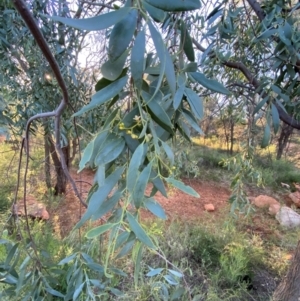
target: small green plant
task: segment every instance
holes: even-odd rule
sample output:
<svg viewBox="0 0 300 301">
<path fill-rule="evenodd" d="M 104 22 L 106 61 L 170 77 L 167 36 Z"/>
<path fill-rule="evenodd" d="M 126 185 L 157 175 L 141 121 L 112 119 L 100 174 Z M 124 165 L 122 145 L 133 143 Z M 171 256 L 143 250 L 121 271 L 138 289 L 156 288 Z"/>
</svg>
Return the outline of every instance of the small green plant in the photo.
<svg viewBox="0 0 300 301">
<path fill-rule="evenodd" d="M 221 269 L 220 272 L 220 276 L 223 277 L 224 281 L 225 282 L 232 286 L 236 285 L 237 283 L 242 281 L 246 275 L 250 275 L 249 263 L 250 259 L 248 255 L 247 249 L 247 245 L 235 242 L 231 242 L 225 246 L 220 257 L 220 265 Z"/>
</svg>

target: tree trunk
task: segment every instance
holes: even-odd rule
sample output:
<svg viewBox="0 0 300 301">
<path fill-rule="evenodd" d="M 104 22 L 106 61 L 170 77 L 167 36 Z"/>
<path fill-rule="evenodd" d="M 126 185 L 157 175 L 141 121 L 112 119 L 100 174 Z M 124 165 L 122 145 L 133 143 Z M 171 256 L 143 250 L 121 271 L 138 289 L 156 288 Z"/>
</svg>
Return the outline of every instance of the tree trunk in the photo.
<svg viewBox="0 0 300 301">
<path fill-rule="evenodd" d="M 56 195 L 65 193 L 66 191 L 67 181 L 67 177 L 66 177 L 60 160 L 53 141 L 50 136 L 48 140 L 49 141 L 49 145 L 51 153 L 51 156 L 55 167 L 56 177 L 56 181 L 55 190 L 54 194 Z M 69 147 L 64 147 L 66 148 L 62 148 L 64 156 L 66 161 L 67 167 L 69 167 Z"/>
<path fill-rule="evenodd" d="M 51 178 L 50 161 L 50 152 L 48 134 L 45 133 L 44 138 L 44 143 L 45 161 L 45 169 L 44 167 L 45 175 L 45 179 L 46 185 L 48 189 L 52 188 Z"/>
<path fill-rule="evenodd" d="M 234 129 L 235 123 L 233 119 L 231 117 L 230 119 L 230 155 L 234 154 L 233 153 L 234 139 Z"/>
<path fill-rule="evenodd" d="M 280 136 L 278 140 L 277 153 L 276 159 L 279 160 L 280 160 L 283 154 L 283 152 L 287 145 L 290 137 L 293 131 L 293 128 L 290 126 L 286 124 L 283 124 L 281 130 Z"/>
<path fill-rule="evenodd" d="M 299 301 L 300 299 L 300 241 L 299 241 L 293 258 L 286 276 L 279 285 L 275 291 L 273 298 L 274 301 Z"/>
<path fill-rule="evenodd" d="M 72 141 L 72 155 L 70 155 L 69 162 L 69 164 L 71 164 L 75 157 L 77 153 L 77 147 L 78 143 L 77 142 L 77 138 L 73 138 Z M 70 152 L 71 154 L 71 151 Z"/>
</svg>

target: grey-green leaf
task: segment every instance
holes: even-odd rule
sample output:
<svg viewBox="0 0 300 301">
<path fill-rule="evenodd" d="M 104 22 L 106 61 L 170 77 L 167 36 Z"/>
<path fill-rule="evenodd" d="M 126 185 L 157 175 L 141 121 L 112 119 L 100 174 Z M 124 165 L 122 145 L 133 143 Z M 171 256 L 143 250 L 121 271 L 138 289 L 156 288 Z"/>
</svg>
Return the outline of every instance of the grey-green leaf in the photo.
<svg viewBox="0 0 300 301">
<path fill-rule="evenodd" d="M 138 13 L 137 9 L 131 9 L 127 15 L 120 21 L 115 25 L 111 33 L 109 41 L 108 54 L 109 59 L 114 61 L 118 58 L 124 53 L 128 46 L 131 40 L 136 29 Z"/>
<path fill-rule="evenodd" d="M 143 1 L 143 5 L 146 10 L 153 19 L 157 22 L 163 22 L 165 20 L 166 14 L 164 11 L 151 5 L 145 1 Z"/>
<path fill-rule="evenodd" d="M 196 118 L 201 119 L 203 118 L 203 105 L 202 100 L 198 95 L 198 94 L 189 88 L 185 88 L 184 92 L 187 98 L 189 104 L 193 113 L 196 117 Z"/>
<path fill-rule="evenodd" d="M 167 0 L 161 1 L 163 0 L 146 0 L 149 4 L 158 8 L 165 11 L 179 11 L 179 12 L 199 9 L 201 7 L 200 2 L 199 0 Z"/>
<path fill-rule="evenodd" d="M 253 115 L 255 115 L 265 104 L 268 100 L 269 99 L 269 95 L 265 96 L 267 97 L 263 97 L 265 98 L 259 102 L 255 108 L 253 112 Z"/>
<path fill-rule="evenodd" d="M 147 151 L 147 144 L 140 144 L 136 149 L 130 161 L 130 162 L 127 174 L 127 184 L 126 184 L 128 191 L 132 193 L 137 179 L 139 168 L 143 162 L 144 159 Z"/>
<path fill-rule="evenodd" d="M 204 135 L 203 131 L 202 131 L 194 117 L 188 110 L 183 109 L 183 113 L 182 111 L 183 116 L 185 119 L 199 134 Z"/>
<path fill-rule="evenodd" d="M 104 63 L 101 67 L 101 70 L 103 77 L 111 81 L 115 81 L 122 73 L 124 69 L 123 68 L 129 52 L 129 50 L 127 50 L 115 60 L 109 60 Z"/>
<path fill-rule="evenodd" d="M 104 215 L 113 209 L 118 202 L 121 197 L 122 197 L 122 193 L 119 191 L 117 191 L 114 195 L 107 200 L 103 202 L 101 206 L 99 208 L 94 214 L 92 218 L 93 221 L 99 219 Z"/>
<path fill-rule="evenodd" d="M 99 151 L 95 159 L 95 165 L 104 165 L 115 160 L 122 152 L 125 146 L 125 142 L 123 138 L 114 134 L 110 134 L 107 138 L 101 149 Z"/>
<path fill-rule="evenodd" d="M 181 22 L 181 43 L 183 46 L 183 48 L 184 52 L 189 60 L 189 61 L 193 62 L 195 61 L 195 57 L 193 45 L 191 37 L 189 34 L 189 33 L 183 20 Z M 197 70 L 197 65 L 196 64 L 196 68 Z M 195 71 L 197 71 L 196 70 L 192 70 Z"/>
<path fill-rule="evenodd" d="M 149 112 L 154 121 L 157 123 L 163 128 L 170 133 L 173 134 L 172 125 L 171 121 L 168 116 L 167 114 L 159 103 L 161 99 L 160 98 L 160 94 L 156 94 L 155 98 L 143 90 L 142 92 L 142 96 L 149 109 Z"/>
<path fill-rule="evenodd" d="M 173 185 L 175 187 L 186 193 L 198 198 L 200 197 L 198 193 L 192 188 L 191 187 L 186 185 L 182 182 L 174 179 L 172 178 L 166 178 L 165 180 L 169 183 Z"/>
<path fill-rule="evenodd" d="M 261 145 L 262 148 L 264 148 L 268 146 L 270 141 L 271 133 L 269 124 L 267 123 L 265 127 L 263 139 Z"/>
<path fill-rule="evenodd" d="M 142 86 L 143 75 L 144 69 L 144 63 L 145 43 L 145 34 L 144 30 L 140 32 L 139 33 L 135 40 L 134 46 L 133 46 L 131 54 L 131 73 L 136 87 L 140 90 Z"/>
<path fill-rule="evenodd" d="M 166 219 L 166 215 L 164 210 L 160 204 L 155 200 L 152 198 L 146 198 L 144 202 L 145 207 L 151 212 L 158 217 L 162 219 Z"/>
<path fill-rule="evenodd" d="M 155 276 L 161 273 L 164 269 L 162 268 L 157 268 L 155 269 L 151 269 L 146 275 L 146 276 L 151 277 Z"/>
<path fill-rule="evenodd" d="M 115 224 L 113 223 L 107 223 L 98 227 L 96 227 L 88 231 L 85 236 L 89 239 L 95 238 L 95 237 L 99 236 L 112 228 Z"/>
<path fill-rule="evenodd" d="M 150 162 L 143 170 L 140 174 L 137 179 L 133 193 L 133 198 L 136 209 L 140 207 L 144 197 L 144 193 L 149 179 L 152 167 L 152 165 Z"/>
<path fill-rule="evenodd" d="M 225 88 L 222 84 L 215 80 L 213 80 L 206 78 L 204 74 L 197 72 L 193 72 L 189 74 L 200 84 L 204 87 L 208 89 L 222 94 L 229 95 L 230 93 L 230 91 Z"/>
<path fill-rule="evenodd" d="M 45 290 L 50 294 L 57 297 L 64 298 L 65 296 L 63 294 L 56 290 L 50 287 L 46 287 Z"/>
<path fill-rule="evenodd" d="M 84 151 L 79 164 L 79 168 L 78 173 L 83 170 L 88 162 L 89 162 L 93 152 L 94 146 L 94 141 L 96 140 L 91 140 L 93 141 L 90 141 L 84 150 Z"/>
<path fill-rule="evenodd" d="M 168 82 L 172 93 L 174 96 L 176 89 L 176 80 L 173 62 L 167 49 L 166 48 L 161 35 L 158 32 L 150 21 L 149 20 L 148 24 L 151 35 L 152 38 L 159 58 L 161 63 L 161 72 L 165 73 Z M 157 91 L 157 88 L 154 94 L 154 96 Z"/>
<path fill-rule="evenodd" d="M 280 124 L 279 114 L 277 109 L 275 105 L 272 102 L 271 106 L 272 114 L 273 125 L 275 134 L 278 132 Z"/>
<path fill-rule="evenodd" d="M 173 167 L 174 161 L 174 154 L 172 149 L 171 148 L 166 142 L 162 141 L 161 140 L 162 146 L 167 156 L 170 161 L 170 162 Z"/>
<path fill-rule="evenodd" d="M 80 295 L 85 284 L 85 282 L 82 283 L 78 286 L 74 292 L 72 300 L 75 301 L 76 301 L 79 296 Z"/>
<path fill-rule="evenodd" d="M 182 100 L 185 87 L 184 84 L 183 86 L 179 86 L 179 87 L 176 92 L 173 100 L 173 106 L 175 110 L 177 110 L 179 106 L 180 105 Z"/>
<path fill-rule="evenodd" d="M 152 39 L 154 43 L 155 49 L 156 47 L 158 57 L 159 57 L 162 64 L 166 63 L 165 62 L 165 45 L 161 36 L 152 23 L 152 22 L 149 21 L 148 24 Z"/>
<path fill-rule="evenodd" d="M 105 182 L 103 186 L 98 188 L 98 190 L 92 194 L 88 207 L 86 211 L 79 222 L 76 224 L 75 229 L 77 229 L 83 225 L 87 220 L 91 218 L 102 204 L 108 195 L 116 184 L 120 178 L 124 170 L 124 167 L 120 167 L 117 169 L 105 179 Z"/>
<path fill-rule="evenodd" d="M 130 228 L 135 234 L 138 239 L 142 242 L 149 247 L 153 249 L 157 249 L 156 248 L 149 236 L 147 234 L 135 218 L 128 212 L 126 213 Z"/>
<path fill-rule="evenodd" d="M 112 98 L 118 94 L 123 88 L 126 85 L 128 78 L 127 74 L 125 77 L 123 77 L 104 88 L 92 96 L 92 98 L 91 102 L 76 113 L 72 117 L 83 115 L 82 114 L 104 103 Z"/>
<path fill-rule="evenodd" d="M 126 7 L 117 10 L 109 13 L 94 17 L 85 19 L 72 19 L 55 16 L 50 17 L 54 20 L 78 29 L 92 31 L 96 30 L 100 30 L 108 28 L 112 26 L 121 20 L 131 9 Z"/>
</svg>

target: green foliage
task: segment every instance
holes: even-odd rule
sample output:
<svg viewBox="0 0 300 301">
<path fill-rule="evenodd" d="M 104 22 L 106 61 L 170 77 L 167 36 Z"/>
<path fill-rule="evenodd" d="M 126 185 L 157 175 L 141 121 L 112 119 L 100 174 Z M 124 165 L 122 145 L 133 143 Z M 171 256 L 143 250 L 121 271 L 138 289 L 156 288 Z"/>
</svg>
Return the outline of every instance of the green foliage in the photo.
<svg viewBox="0 0 300 301">
<path fill-rule="evenodd" d="M 47 1 L 32 1 L 32 9 L 65 77 L 70 94 L 71 106 L 75 112 L 71 117 L 78 117 L 83 129 L 94 134 L 84 151 L 79 168 L 91 167 L 96 170 L 95 182 L 87 198 L 88 207 L 75 227 L 75 231 L 90 220 L 94 221 L 108 214 L 107 223 L 90 229 L 72 254 L 44 270 L 42 255 L 29 234 L 29 243 L 23 250 L 13 241 L 5 240 L 6 256 L 1 272 L 5 287 L 1 296 L 40 299 L 63 298 L 67 300 L 106 298 L 124 296 L 117 286 L 119 277 L 128 276 L 114 265 L 132 250 L 134 286 L 138 289 L 143 252 L 147 248 L 164 260 L 165 267 L 151 267 L 147 275 L 155 278 L 151 284 L 153 299 L 174 300 L 186 297 L 180 282 L 184 274 L 169 266 L 166 258 L 160 251 L 159 242 L 141 222 L 141 208 L 146 208 L 160 218 L 166 217 L 162 207 L 155 200 L 156 191 L 166 195 L 164 181 L 197 198 L 198 193 L 174 177 L 180 170 L 198 176 L 200 172 L 198 161 L 183 152 L 179 153 L 168 142 L 182 137 L 190 142 L 190 127 L 202 134 L 199 122 L 204 116 L 205 109 L 202 94 L 219 93 L 231 98 L 227 109 L 230 123 L 249 119 L 247 143 L 240 153 L 217 164 L 215 157 L 209 165 L 227 167 L 234 175 L 232 183 L 232 211 L 250 211 L 244 187 L 249 178 L 261 185 L 261 175 L 253 164 L 255 154 L 250 132 L 261 118 L 261 108 L 265 113 L 265 123 L 261 146 L 266 147 L 271 141 L 271 130 L 278 131 L 283 114 L 297 115 L 298 104 L 293 100 L 299 93 L 299 83 L 295 77 L 299 63 L 297 57 L 300 47 L 296 21 L 292 17 L 294 9 L 287 13 L 285 4 L 272 2 L 266 4 L 263 16 L 253 17 L 245 5 L 222 2 L 209 12 L 201 9 L 200 0 L 144 0 L 127 2 L 122 7 L 114 6 L 112 11 L 100 8 L 101 15 L 89 17 L 93 10 L 83 4 L 73 17 L 66 2 L 53 4 L 49 9 Z M 61 97 L 57 84 L 45 70 L 46 62 L 18 14 L 5 1 L 0 16 L 2 27 L 0 48 L 1 68 L 1 94 L 8 96 L 0 112 L 7 120 L 13 120 L 14 131 L 20 133 L 29 117 L 39 112 L 56 110 L 57 102 Z M 249 272 L 249 244 L 243 236 L 239 244 L 225 233 L 225 239 L 204 236 L 200 249 L 191 238 L 189 245 L 195 256 L 220 269 L 213 277 L 225 287 L 233 285 Z M 90 102 L 86 103 L 87 86 L 83 75 L 78 85 L 75 63 L 86 31 L 106 29 L 108 43 L 106 60 L 100 67 L 103 78 L 99 80 Z M 95 244 L 98 239 L 105 242 L 102 255 L 98 258 L 89 256 L 90 244 Z M 63 123 L 63 135 L 55 142 L 68 141 L 73 129 L 69 120 Z M 212 290 L 207 291 L 208 300 L 232 297 Z M 46 134 L 54 128 L 53 123 L 49 121 L 42 123 Z M 28 257 L 22 261 L 18 259 L 26 249 Z M 154 184 L 151 193 L 146 189 L 149 184 Z M 207 49 L 200 45 L 199 41 L 206 41 Z M 233 109 L 249 114 L 233 114 Z M 183 163 L 176 163 L 175 157 L 183 159 Z M 52 14 L 50 22 L 44 12 Z M 290 173 L 288 180 L 297 179 Z M 203 53 L 196 52 L 192 43 Z M 82 12 L 86 19 L 79 19 Z M 245 78 L 236 73 L 242 71 Z M 218 105 L 225 99 L 221 96 Z M 99 112 L 104 114 L 98 120 Z M 64 118 L 71 118 L 66 112 Z M 29 283 L 32 287 L 30 297 Z"/>
<path fill-rule="evenodd" d="M 300 183 L 300 177 L 298 169 L 294 165 L 293 163 L 286 160 L 270 160 L 266 158 L 262 157 L 262 158 L 258 157 L 256 158 L 257 164 L 257 168 L 261 171 L 264 183 L 264 185 L 273 187 L 273 188 L 277 189 L 281 187 L 281 183 L 285 183 L 291 185 L 294 183 Z"/>
</svg>

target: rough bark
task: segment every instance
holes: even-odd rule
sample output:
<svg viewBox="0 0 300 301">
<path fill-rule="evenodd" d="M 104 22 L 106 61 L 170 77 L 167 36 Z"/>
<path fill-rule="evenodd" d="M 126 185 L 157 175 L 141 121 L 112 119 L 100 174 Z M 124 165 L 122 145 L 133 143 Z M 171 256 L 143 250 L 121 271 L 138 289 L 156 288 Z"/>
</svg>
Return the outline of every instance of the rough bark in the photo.
<svg viewBox="0 0 300 301">
<path fill-rule="evenodd" d="M 56 177 L 56 181 L 54 194 L 56 195 L 65 193 L 66 192 L 67 180 L 63 167 L 56 150 L 55 145 L 52 139 L 50 138 L 48 139 L 49 143 L 49 146 L 51 154 L 51 157 L 53 161 L 55 169 Z M 66 158 L 67 154 L 68 156 L 68 151 L 64 148 L 62 148 L 63 153 L 65 157 L 65 163 L 66 161 L 67 167 L 68 165 L 68 158 Z"/>
<path fill-rule="evenodd" d="M 45 160 L 45 164 L 44 168 L 45 174 L 45 179 L 46 185 L 48 189 L 52 188 L 51 178 L 50 159 L 50 151 L 48 139 L 48 135 L 46 133 L 44 136 L 44 144 Z"/>
<path fill-rule="evenodd" d="M 300 241 L 299 241 L 293 258 L 286 276 L 279 285 L 275 291 L 273 298 L 274 301 L 299 301 L 300 299 Z"/>
<path fill-rule="evenodd" d="M 72 141 L 72 155 L 70 155 L 69 162 L 69 164 L 71 164 L 75 158 L 75 157 L 77 153 L 77 138 L 73 138 Z M 71 154 L 71 149 L 70 152 Z"/>
<path fill-rule="evenodd" d="M 289 139 L 293 132 L 293 128 L 290 126 L 286 124 L 283 124 L 281 130 L 280 136 L 278 140 L 277 150 L 277 154 L 276 159 L 279 160 L 280 160 L 286 147 L 288 143 Z"/>
<path fill-rule="evenodd" d="M 234 137 L 234 129 L 235 123 L 233 119 L 231 117 L 230 120 L 230 155 L 234 154 L 233 153 Z"/>
</svg>

